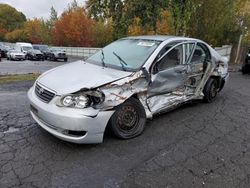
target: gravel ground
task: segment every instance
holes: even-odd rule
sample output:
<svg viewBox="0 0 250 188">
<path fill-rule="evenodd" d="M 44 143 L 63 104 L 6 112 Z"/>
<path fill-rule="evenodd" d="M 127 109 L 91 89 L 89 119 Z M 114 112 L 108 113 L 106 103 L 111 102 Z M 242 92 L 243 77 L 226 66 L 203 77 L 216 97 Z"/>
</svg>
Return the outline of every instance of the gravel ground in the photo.
<svg viewBox="0 0 250 188">
<path fill-rule="evenodd" d="M 198 103 L 187 105 L 175 110 L 157 117 L 147 123 L 146 129 L 141 136 L 131 140 L 122 141 L 106 135 L 103 144 L 95 145 L 76 145 L 61 141 L 42 130 L 29 116 L 26 93 L 32 82 L 28 82 L 0 85 L 0 187 L 89 187 L 103 187 L 107 188 L 132 187 L 209 187 L 227 188 L 234 187 L 250 187 L 250 86 L 250 75 L 242 75 L 238 73 L 231 73 L 230 81 L 214 102 L 210 104 Z"/>
</svg>

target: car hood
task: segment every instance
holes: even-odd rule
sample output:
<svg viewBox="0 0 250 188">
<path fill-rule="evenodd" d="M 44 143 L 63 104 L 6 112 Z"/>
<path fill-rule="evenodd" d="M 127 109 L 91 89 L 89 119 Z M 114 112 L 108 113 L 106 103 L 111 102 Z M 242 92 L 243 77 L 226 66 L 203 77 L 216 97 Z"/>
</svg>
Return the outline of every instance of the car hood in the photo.
<svg viewBox="0 0 250 188">
<path fill-rule="evenodd" d="M 21 52 L 10 52 L 10 54 L 17 55 L 23 55 L 24 57 L 25 54 Z"/>
<path fill-rule="evenodd" d="M 89 89 L 98 87 L 118 80 L 128 76 L 132 74 L 132 72 L 127 72 L 114 69 L 106 68 L 96 65 L 84 62 L 85 61 L 78 61 L 73 63 L 72 63 L 58 67 L 48 71 L 43 74 L 38 78 L 37 82 L 54 91 L 59 95 L 70 94 L 78 91 L 84 88 L 88 88 Z"/>
</svg>

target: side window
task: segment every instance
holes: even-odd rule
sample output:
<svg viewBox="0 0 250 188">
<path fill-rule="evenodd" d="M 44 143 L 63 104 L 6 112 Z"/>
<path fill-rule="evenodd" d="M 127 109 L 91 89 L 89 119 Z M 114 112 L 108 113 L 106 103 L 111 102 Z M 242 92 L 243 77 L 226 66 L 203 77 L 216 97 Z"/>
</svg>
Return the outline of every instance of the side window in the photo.
<svg viewBox="0 0 250 188">
<path fill-rule="evenodd" d="M 211 56 L 209 51 L 205 45 L 198 43 L 196 46 L 196 47 L 193 54 L 192 58 L 190 62 L 191 64 L 204 63 L 208 60 L 209 60 Z"/>
<path fill-rule="evenodd" d="M 172 67 L 174 67 L 180 64 L 182 64 L 183 58 L 183 45 L 179 45 L 166 54 L 161 56 L 160 59 L 160 61 L 155 64 L 153 72 L 155 72 L 154 73 L 162 71 Z"/>
</svg>

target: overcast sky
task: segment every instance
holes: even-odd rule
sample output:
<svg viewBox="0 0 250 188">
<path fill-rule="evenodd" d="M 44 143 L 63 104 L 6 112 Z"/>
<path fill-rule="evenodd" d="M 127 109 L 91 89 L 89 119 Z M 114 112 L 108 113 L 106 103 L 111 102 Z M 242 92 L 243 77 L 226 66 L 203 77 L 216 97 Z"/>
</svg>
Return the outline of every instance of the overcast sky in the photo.
<svg viewBox="0 0 250 188">
<path fill-rule="evenodd" d="M 0 0 L 0 3 L 5 3 L 10 5 L 17 9 L 17 10 L 22 12 L 24 13 L 26 17 L 30 19 L 35 17 L 39 18 L 43 17 L 44 19 L 48 19 L 50 15 L 50 8 L 53 6 L 56 10 L 59 16 L 62 13 L 65 8 L 67 8 L 68 4 L 72 2 L 72 0 Z M 85 1 L 86 0 L 77 0 L 77 2 L 81 5 L 83 5 Z"/>
</svg>

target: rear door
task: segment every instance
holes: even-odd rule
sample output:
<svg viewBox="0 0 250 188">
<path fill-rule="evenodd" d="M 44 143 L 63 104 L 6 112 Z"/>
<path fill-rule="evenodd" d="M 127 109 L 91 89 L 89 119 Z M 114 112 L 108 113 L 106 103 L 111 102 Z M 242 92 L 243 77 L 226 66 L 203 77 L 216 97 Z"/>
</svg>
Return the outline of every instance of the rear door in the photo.
<svg viewBox="0 0 250 188">
<path fill-rule="evenodd" d="M 186 84 L 186 90 L 185 92 L 186 96 L 190 96 L 194 95 L 197 90 L 197 88 L 199 88 L 205 72 L 207 68 L 208 63 L 210 63 L 211 59 L 211 55 L 209 49 L 204 44 L 200 43 L 196 43 L 196 44 L 191 56 L 190 57 L 187 61 L 188 68 L 187 71 L 187 76 L 188 76 L 185 86 Z"/>
</svg>

